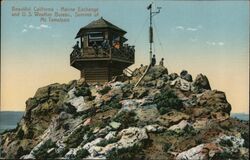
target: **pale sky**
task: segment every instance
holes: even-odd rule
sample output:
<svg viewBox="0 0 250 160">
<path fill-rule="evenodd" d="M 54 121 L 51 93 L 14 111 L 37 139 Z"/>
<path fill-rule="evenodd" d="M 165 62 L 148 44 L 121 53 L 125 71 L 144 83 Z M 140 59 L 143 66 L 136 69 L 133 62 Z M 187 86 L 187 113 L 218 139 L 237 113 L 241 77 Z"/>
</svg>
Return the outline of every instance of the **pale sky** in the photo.
<svg viewBox="0 0 250 160">
<path fill-rule="evenodd" d="M 76 41 L 74 38 L 79 29 L 94 20 L 98 19 L 102 16 L 107 20 L 123 29 L 127 31 L 126 37 L 130 45 L 135 45 L 136 53 L 136 64 L 129 68 L 138 67 L 141 63 L 147 64 L 149 60 L 148 48 L 148 34 L 149 14 L 146 8 L 150 1 L 128 0 L 130 1 L 119 1 L 109 0 L 105 2 L 101 1 L 82 1 L 78 0 L 74 1 L 27 1 L 5 0 L 1 6 L 1 104 L 1 110 L 21 111 L 25 109 L 25 102 L 28 98 L 33 96 L 38 88 L 55 82 L 62 83 L 67 83 L 71 80 L 80 78 L 80 72 L 69 65 L 69 56 Z M 153 51 L 158 59 L 164 57 L 166 66 L 171 74 L 173 72 L 179 73 L 184 69 L 188 70 L 195 80 L 196 74 L 203 73 L 208 77 L 212 89 L 220 90 L 225 92 L 228 100 L 232 107 L 232 112 L 249 112 L 249 1 L 154 1 L 154 6 L 162 6 L 161 13 L 154 17 L 154 39 L 155 43 Z M 12 16 L 12 7 L 22 8 L 23 7 L 39 7 L 59 9 L 62 7 L 75 8 L 81 7 L 94 8 L 98 8 L 99 15 L 93 16 L 71 17 L 69 22 L 62 23 L 50 22 L 40 22 L 40 18 L 35 16 L 26 17 L 18 16 Z"/>
</svg>

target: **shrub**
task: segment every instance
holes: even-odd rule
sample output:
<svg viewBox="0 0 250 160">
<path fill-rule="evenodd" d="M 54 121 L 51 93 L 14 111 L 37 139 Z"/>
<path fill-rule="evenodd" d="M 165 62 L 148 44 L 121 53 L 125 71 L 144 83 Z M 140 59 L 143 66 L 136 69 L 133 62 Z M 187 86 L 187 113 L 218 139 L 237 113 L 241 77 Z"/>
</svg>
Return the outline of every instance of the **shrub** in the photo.
<svg viewBox="0 0 250 160">
<path fill-rule="evenodd" d="M 76 109 L 73 105 L 69 104 L 71 103 L 66 103 L 66 107 L 65 105 L 64 110 L 66 112 L 74 115 L 76 112 L 77 114 Z"/>
<path fill-rule="evenodd" d="M 165 152 L 169 152 L 168 151 L 172 145 L 171 143 L 164 143 L 163 147 L 163 151 Z"/>
<path fill-rule="evenodd" d="M 117 142 L 119 139 L 115 137 L 113 138 L 112 138 L 108 140 L 106 140 L 106 139 L 98 143 L 97 146 L 99 146 L 103 147 L 109 144 Z"/>
<path fill-rule="evenodd" d="M 168 112 L 170 110 L 164 107 L 160 107 L 162 108 L 159 108 L 159 113 L 162 115 Z"/>
<path fill-rule="evenodd" d="M 87 135 L 88 139 L 87 141 L 89 142 L 92 141 L 96 139 L 96 137 L 92 132 L 88 132 L 88 137 Z"/>
<path fill-rule="evenodd" d="M 103 95 L 107 93 L 111 90 L 111 87 L 109 86 L 105 86 L 104 88 L 98 91 L 98 93 Z"/>
<path fill-rule="evenodd" d="M 90 129 L 90 127 L 88 126 L 83 126 L 85 127 L 81 127 L 77 129 L 74 131 L 73 132 L 65 141 L 65 143 L 68 145 L 66 146 L 70 148 L 74 148 L 76 147 L 82 142 L 81 139 L 83 139 L 84 134 L 88 132 Z"/>
<path fill-rule="evenodd" d="M 87 157 L 89 154 L 88 150 L 84 149 L 81 149 L 77 151 L 75 159 L 76 158 L 77 159 L 81 159 Z"/>
<path fill-rule="evenodd" d="M 175 109 L 179 110 L 182 105 L 182 102 L 176 95 L 172 90 L 168 89 L 169 90 L 166 90 L 160 94 L 158 94 L 155 96 L 155 100 L 154 101 L 157 105 L 158 111 L 159 109 L 160 114 L 164 114 L 168 112 L 171 109 Z"/>
<path fill-rule="evenodd" d="M 20 146 L 17 150 L 16 154 L 15 159 L 17 159 L 24 155 L 29 154 L 30 151 L 24 150 L 22 146 Z"/>
<path fill-rule="evenodd" d="M 221 153 L 214 154 L 216 155 L 211 159 L 214 160 L 224 160 L 229 159 L 227 160 L 232 159 L 238 159 L 237 156 L 238 155 L 233 155 L 232 153 L 228 152 L 223 152 Z"/>
<path fill-rule="evenodd" d="M 17 133 L 17 135 L 16 135 L 18 139 L 23 139 L 24 135 L 24 131 L 20 128 Z"/>
<path fill-rule="evenodd" d="M 197 135 L 197 134 L 200 132 L 196 130 L 192 127 L 188 126 L 186 127 L 182 130 L 173 131 L 176 132 L 177 136 L 188 137 Z"/>
<path fill-rule="evenodd" d="M 65 155 L 69 150 L 70 149 L 66 147 L 64 148 L 58 153 L 58 157 L 62 157 L 65 156 Z"/>
<path fill-rule="evenodd" d="M 198 134 L 199 132 L 200 131 L 196 130 L 191 126 L 188 126 L 184 128 L 183 131 L 184 136 L 185 135 L 189 135 L 194 136 Z"/>
<path fill-rule="evenodd" d="M 136 126 L 136 123 L 137 121 L 135 117 L 136 113 L 132 111 L 123 111 L 119 113 L 114 117 L 113 121 L 115 121 L 121 123 L 121 125 L 120 129 L 127 128 L 127 127 Z"/>
<path fill-rule="evenodd" d="M 231 140 L 228 139 L 224 140 L 226 139 L 221 139 L 219 143 L 221 146 L 228 147 L 232 147 L 233 146 L 233 142 L 232 144 Z"/>
<path fill-rule="evenodd" d="M 82 88 L 77 88 L 74 94 L 78 97 L 81 96 L 91 96 L 91 92 L 89 88 L 87 87 L 80 87 Z"/>
<path fill-rule="evenodd" d="M 244 140 L 244 144 L 243 145 L 244 147 L 249 148 L 249 132 L 243 132 L 241 135 L 241 136 Z"/>
<path fill-rule="evenodd" d="M 56 147 L 56 144 L 50 139 L 46 141 L 38 150 L 34 150 L 34 156 L 38 159 L 43 159 L 51 157 L 49 158 L 54 158 L 58 155 L 52 154 L 54 155 L 48 155 L 47 150 L 48 152 L 48 149 Z"/>
<path fill-rule="evenodd" d="M 30 128 L 25 136 L 26 139 L 32 139 L 33 138 L 35 133 L 34 134 L 34 130 Z"/>
<path fill-rule="evenodd" d="M 134 158 L 139 154 L 142 149 L 142 147 L 137 145 L 133 145 L 135 146 L 127 148 L 115 149 L 111 150 L 106 156 L 107 160 L 130 160 L 137 159 L 139 158 Z"/>
<path fill-rule="evenodd" d="M 122 104 L 118 102 L 120 101 L 117 99 L 115 99 L 113 100 L 109 103 L 109 105 L 111 108 L 115 108 L 120 109 L 122 106 Z"/>
<path fill-rule="evenodd" d="M 168 136 L 166 137 L 171 136 L 175 136 L 177 133 L 175 131 L 171 130 L 166 130 L 163 134 L 162 132 L 162 136 Z"/>
</svg>

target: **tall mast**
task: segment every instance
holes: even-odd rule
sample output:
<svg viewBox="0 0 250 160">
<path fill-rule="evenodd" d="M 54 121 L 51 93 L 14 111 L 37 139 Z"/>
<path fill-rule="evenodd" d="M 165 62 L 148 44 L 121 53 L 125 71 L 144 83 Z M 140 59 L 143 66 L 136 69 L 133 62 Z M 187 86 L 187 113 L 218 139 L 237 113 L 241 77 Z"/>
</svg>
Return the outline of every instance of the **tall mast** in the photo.
<svg viewBox="0 0 250 160">
<path fill-rule="evenodd" d="M 149 36 L 150 50 L 150 58 L 149 56 L 150 60 L 150 64 L 151 64 L 152 58 L 152 48 L 153 38 L 153 34 L 152 19 L 152 2 L 150 5 L 150 21 L 149 32 Z"/>
<path fill-rule="evenodd" d="M 152 20 L 153 16 L 159 13 L 160 13 L 160 11 L 161 7 L 157 7 L 158 10 L 155 12 L 152 11 L 152 4 L 154 3 L 151 3 L 147 8 L 150 12 L 150 20 L 149 33 L 149 37 L 150 49 L 149 53 L 150 53 L 149 59 L 150 57 L 150 63 L 151 65 L 152 57 L 152 49 L 153 37 L 153 33 Z"/>
</svg>

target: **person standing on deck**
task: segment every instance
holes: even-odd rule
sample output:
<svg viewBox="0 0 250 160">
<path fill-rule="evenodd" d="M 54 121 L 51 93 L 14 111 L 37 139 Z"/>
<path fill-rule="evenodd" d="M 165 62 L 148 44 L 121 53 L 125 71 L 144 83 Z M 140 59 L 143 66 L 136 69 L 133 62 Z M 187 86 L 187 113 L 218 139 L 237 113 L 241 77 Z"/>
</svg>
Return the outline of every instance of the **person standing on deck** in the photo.
<svg viewBox="0 0 250 160">
<path fill-rule="evenodd" d="M 73 49 L 78 50 L 80 50 L 79 43 L 79 41 L 77 41 L 77 42 L 73 47 Z"/>
</svg>

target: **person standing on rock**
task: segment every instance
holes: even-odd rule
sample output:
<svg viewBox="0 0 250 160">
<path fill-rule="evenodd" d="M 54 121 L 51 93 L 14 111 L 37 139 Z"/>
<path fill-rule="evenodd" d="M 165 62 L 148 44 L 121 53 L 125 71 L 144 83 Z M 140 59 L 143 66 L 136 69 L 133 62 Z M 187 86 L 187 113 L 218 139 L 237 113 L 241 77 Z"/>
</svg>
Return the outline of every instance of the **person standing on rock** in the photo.
<svg viewBox="0 0 250 160">
<path fill-rule="evenodd" d="M 163 57 L 159 63 L 160 66 L 164 66 L 164 59 Z"/>
<path fill-rule="evenodd" d="M 151 60 L 151 66 L 155 66 L 156 62 L 156 59 L 154 54 Z"/>
</svg>

